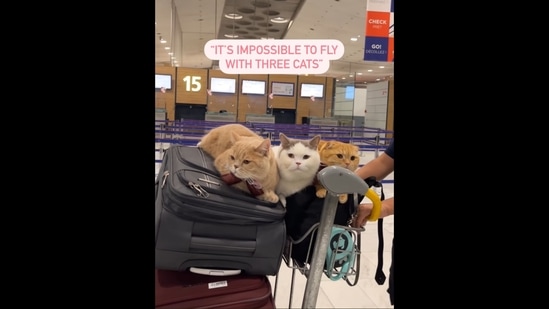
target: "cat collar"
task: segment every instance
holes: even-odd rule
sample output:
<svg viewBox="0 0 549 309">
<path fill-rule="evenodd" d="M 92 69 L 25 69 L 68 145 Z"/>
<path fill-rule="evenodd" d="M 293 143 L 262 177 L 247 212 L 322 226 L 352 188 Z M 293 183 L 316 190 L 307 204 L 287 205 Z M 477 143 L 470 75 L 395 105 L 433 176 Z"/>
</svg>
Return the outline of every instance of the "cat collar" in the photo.
<svg viewBox="0 0 549 309">
<path fill-rule="evenodd" d="M 250 192 L 253 196 L 257 196 L 265 194 L 263 192 L 261 184 L 257 182 L 252 179 L 247 179 L 246 182 L 247 187 Z M 241 182 L 242 180 L 234 175 L 233 173 L 229 173 L 227 174 L 221 175 L 221 178 L 226 184 L 231 185 Z"/>
</svg>

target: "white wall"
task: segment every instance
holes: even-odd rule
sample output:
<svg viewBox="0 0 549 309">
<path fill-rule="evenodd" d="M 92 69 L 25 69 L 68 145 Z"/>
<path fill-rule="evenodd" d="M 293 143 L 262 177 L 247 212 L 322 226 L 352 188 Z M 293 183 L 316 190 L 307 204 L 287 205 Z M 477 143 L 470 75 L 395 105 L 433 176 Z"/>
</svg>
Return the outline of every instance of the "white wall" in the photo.
<svg viewBox="0 0 549 309">
<path fill-rule="evenodd" d="M 367 93 L 367 89 L 365 88 L 355 88 L 354 99 L 354 108 L 353 115 L 356 116 L 364 117 L 365 116 L 364 111 L 366 108 Z"/>
<path fill-rule="evenodd" d="M 383 82 L 373 83 L 367 85 L 366 104 L 365 109 L 368 111 L 365 115 L 365 127 L 369 127 L 378 128 L 385 130 L 386 126 L 387 113 L 388 103 L 388 81 L 381 81 Z"/>
</svg>

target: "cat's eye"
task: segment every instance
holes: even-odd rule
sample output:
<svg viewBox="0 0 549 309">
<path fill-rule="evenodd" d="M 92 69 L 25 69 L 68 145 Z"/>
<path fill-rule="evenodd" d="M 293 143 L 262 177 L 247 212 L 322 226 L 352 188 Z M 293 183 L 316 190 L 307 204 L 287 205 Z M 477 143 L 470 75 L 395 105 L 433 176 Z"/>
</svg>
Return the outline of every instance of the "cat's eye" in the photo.
<svg viewBox="0 0 549 309">
<path fill-rule="evenodd" d="M 251 162 L 248 160 L 243 160 L 243 164 L 248 164 Z"/>
<path fill-rule="evenodd" d="M 358 157 L 352 156 L 350 156 L 352 157 L 349 159 L 354 160 Z"/>
<path fill-rule="evenodd" d="M 230 159 L 232 160 L 236 160 L 235 159 L 233 155 L 230 155 Z"/>
<path fill-rule="evenodd" d="M 343 155 L 341 154 L 337 154 L 337 157 L 340 159 L 344 158 L 343 157 Z"/>
<path fill-rule="evenodd" d="M 288 157 L 290 158 L 294 158 L 294 154 L 288 153 Z"/>
<path fill-rule="evenodd" d="M 304 154 L 303 159 L 307 159 L 311 156 L 308 155 L 305 155 Z"/>
</svg>

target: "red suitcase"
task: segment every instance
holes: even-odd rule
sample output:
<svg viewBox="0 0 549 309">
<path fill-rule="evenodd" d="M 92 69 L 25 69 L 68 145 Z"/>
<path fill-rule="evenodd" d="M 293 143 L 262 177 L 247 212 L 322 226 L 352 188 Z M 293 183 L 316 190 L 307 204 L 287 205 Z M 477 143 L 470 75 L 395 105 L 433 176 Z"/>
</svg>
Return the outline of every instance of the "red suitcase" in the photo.
<svg viewBox="0 0 549 309">
<path fill-rule="evenodd" d="M 155 309 L 201 309 L 205 308 L 226 309 L 274 309 L 275 307 L 270 283 L 268 279 L 265 275 L 250 275 L 244 274 L 225 276 L 212 276 L 193 273 L 187 270 L 183 271 L 159 270 L 155 268 Z"/>
</svg>

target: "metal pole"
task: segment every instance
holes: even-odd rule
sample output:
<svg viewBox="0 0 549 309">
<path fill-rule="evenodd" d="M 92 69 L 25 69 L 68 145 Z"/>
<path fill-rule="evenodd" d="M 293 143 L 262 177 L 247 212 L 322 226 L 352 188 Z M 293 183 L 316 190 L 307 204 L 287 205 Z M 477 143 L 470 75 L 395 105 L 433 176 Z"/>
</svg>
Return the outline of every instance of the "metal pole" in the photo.
<svg viewBox="0 0 549 309">
<path fill-rule="evenodd" d="M 375 153 L 375 157 L 377 158 L 379 154 L 380 135 L 380 130 L 379 128 L 376 136 L 375 139 L 376 144 Z"/>
<path fill-rule="evenodd" d="M 323 207 L 315 241 L 315 247 L 310 264 L 311 267 L 307 279 L 302 306 L 305 309 L 315 308 L 322 275 L 333 224 L 338 204 L 338 194 L 361 193 L 367 192 L 369 186 L 352 171 L 338 166 L 328 166 L 318 172 L 317 177 L 320 182 L 327 190 L 327 195 L 324 200 Z"/>
<path fill-rule="evenodd" d="M 330 192 L 327 192 L 324 202 L 315 242 L 314 251 L 312 256 L 310 272 L 308 276 L 303 299 L 302 308 L 316 308 L 316 303 L 320 286 L 321 277 L 324 269 L 324 264 L 332 228 L 338 204 L 338 196 Z"/>
</svg>

